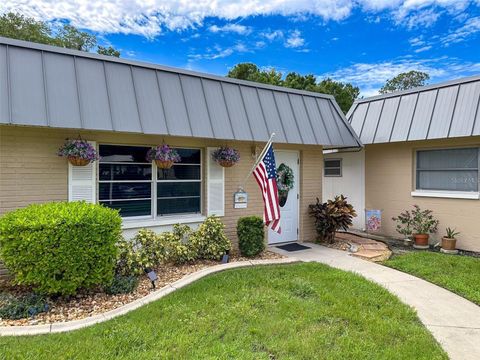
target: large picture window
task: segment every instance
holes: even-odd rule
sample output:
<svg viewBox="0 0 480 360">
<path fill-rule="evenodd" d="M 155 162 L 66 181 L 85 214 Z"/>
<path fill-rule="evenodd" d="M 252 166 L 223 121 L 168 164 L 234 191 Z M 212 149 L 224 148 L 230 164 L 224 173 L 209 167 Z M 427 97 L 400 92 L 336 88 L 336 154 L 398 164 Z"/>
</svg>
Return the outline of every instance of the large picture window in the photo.
<svg viewBox="0 0 480 360">
<path fill-rule="evenodd" d="M 99 191 L 98 195 L 100 203 L 112 208 L 119 209 L 122 217 L 153 217 L 166 215 L 190 213 L 201 213 L 201 173 L 201 150 L 176 148 L 182 160 L 171 168 L 167 170 L 157 169 L 153 163 L 147 162 L 146 157 L 149 147 L 109 145 L 100 145 L 99 178 Z"/>
<path fill-rule="evenodd" d="M 455 149 L 425 150 L 417 151 L 416 168 L 416 190 L 438 190 L 451 191 L 478 192 L 479 188 L 479 148 L 457 148 Z"/>
</svg>

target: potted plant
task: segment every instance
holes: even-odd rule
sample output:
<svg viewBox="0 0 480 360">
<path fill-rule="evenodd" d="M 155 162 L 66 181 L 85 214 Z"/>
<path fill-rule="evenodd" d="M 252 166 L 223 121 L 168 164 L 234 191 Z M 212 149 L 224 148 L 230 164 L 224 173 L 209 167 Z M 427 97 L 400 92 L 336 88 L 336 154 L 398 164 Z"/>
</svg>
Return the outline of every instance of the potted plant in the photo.
<svg viewBox="0 0 480 360">
<path fill-rule="evenodd" d="M 99 158 L 96 149 L 91 144 L 81 138 L 73 140 L 67 139 L 66 141 L 58 151 L 58 155 L 62 157 L 66 157 L 71 164 L 75 166 L 85 166 Z"/>
<path fill-rule="evenodd" d="M 294 179 L 293 170 L 288 166 L 283 163 L 278 167 L 276 177 L 280 207 L 284 206 L 287 200 L 289 191 L 294 188 Z"/>
<path fill-rule="evenodd" d="M 413 225 L 414 233 L 414 238 L 415 242 L 414 247 L 418 249 L 427 249 L 429 246 L 429 234 L 436 233 L 439 221 L 434 218 L 432 210 L 421 210 L 418 205 L 414 205 L 414 210 L 412 210 Z"/>
<path fill-rule="evenodd" d="M 181 161 L 181 158 L 177 151 L 169 146 L 170 145 L 163 144 L 150 149 L 147 153 L 147 161 L 155 161 L 158 168 L 163 169 L 170 169 L 174 163 Z"/>
<path fill-rule="evenodd" d="M 454 251 L 456 250 L 456 236 L 460 234 L 460 233 L 455 231 L 455 229 L 449 228 L 450 227 L 446 228 L 446 236 L 442 237 L 442 241 L 441 246 L 443 250 Z"/>
<path fill-rule="evenodd" d="M 404 245 L 408 246 L 411 245 L 412 241 L 411 237 L 413 232 L 412 225 L 413 227 L 413 219 L 412 215 L 410 211 L 406 210 L 398 215 L 397 217 L 392 217 L 393 221 L 397 222 L 396 227 L 396 231 L 399 233 L 404 236 Z"/>
<path fill-rule="evenodd" d="M 223 167 L 231 167 L 237 163 L 238 163 L 240 159 L 240 155 L 238 151 L 238 150 L 228 147 L 221 147 L 212 152 L 212 156 L 213 160 Z"/>
</svg>

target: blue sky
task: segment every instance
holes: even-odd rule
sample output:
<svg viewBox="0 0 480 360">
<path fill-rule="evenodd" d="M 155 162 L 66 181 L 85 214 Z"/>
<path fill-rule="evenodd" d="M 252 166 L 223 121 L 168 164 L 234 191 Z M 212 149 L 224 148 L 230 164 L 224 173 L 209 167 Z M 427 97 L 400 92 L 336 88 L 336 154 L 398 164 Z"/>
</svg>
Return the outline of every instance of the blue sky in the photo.
<svg viewBox="0 0 480 360">
<path fill-rule="evenodd" d="M 264 68 L 274 68 L 284 73 L 294 71 L 304 74 L 311 73 L 321 78 L 328 76 L 337 80 L 350 82 L 360 87 L 362 96 L 374 95 L 387 79 L 403 71 L 414 70 L 427 71 L 431 76 L 431 83 L 467 76 L 480 74 L 480 0 L 245 0 L 241 1 L 219 0 L 176 1 L 168 0 L 135 1 L 129 0 L 107 0 L 94 3 L 88 0 L 32 0 L 28 2 L 21 0 L 8 0 L 0 5 L 0 12 L 16 11 L 47 21 L 65 21 L 96 34 L 104 45 L 110 44 L 122 51 L 122 57 L 222 75 L 238 62 L 253 62 Z"/>
</svg>

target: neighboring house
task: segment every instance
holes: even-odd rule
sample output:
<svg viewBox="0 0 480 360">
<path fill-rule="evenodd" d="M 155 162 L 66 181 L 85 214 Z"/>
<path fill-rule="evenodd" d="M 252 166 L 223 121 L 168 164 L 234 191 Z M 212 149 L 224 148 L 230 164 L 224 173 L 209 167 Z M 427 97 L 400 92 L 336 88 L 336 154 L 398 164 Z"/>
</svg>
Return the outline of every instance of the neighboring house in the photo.
<svg viewBox="0 0 480 360">
<path fill-rule="evenodd" d="M 480 145 L 480 75 L 405 91 L 357 100 L 348 113 L 347 118 L 365 146 L 364 151 L 338 152 L 325 155 L 325 167 L 323 197 L 327 198 L 339 193 L 346 193 L 362 215 L 365 209 L 383 209 L 381 233 L 400 236 L 395 232 L 395 225 L 391 218 L 414 204 L 431 209 L 440 221 L 439 231 L 432 239 L 432 243 L 438 242 L 448 226 L 460 230 L 458 248 L 480 251 L 479 153 Z M 364 217 L 354 225 L 359 228 L 364 227 Z"/>
<path fill-rule="evenodd" d="M 332 96 L 249 82 L 21 41 L 0 38 L 0 214 L 33 203 L 51 201 L 84 200 L 119 209 L 124 220 L 123 225 L 126 236 L 131 236 L 144 226 L 160 231 L 176 223 L 198 224 L 210 213 L 220 216 L 232 241 L 236 242 L 236 224 L 239 217 L 247 215 L 262 215 L 263 207 L 260 190 L 251 176 L 244 186 L 249 195 L 248 208 L 234 209 L 233 197 L 271 134 L 276 133 L 274 140 L 277 164 L 285 163 L 294 170 L 295 186 L 282 210 L 282 235 L 269 234 L 268 243 L 315 239 L 314 221 L 308 216 L 308 205 L 322 195 L 322 147 L 358 147 L 360 143 Z M 85 167 L 75 167 L 55 154 L 66 138 L 79 137 L 94 143 L 100 154 L 101 160 Z M 178 149 L 183 160 L 167 172 L 157 171 L 156 165 L 145 160 L 146 150 L 164 142 Z M 228 144 L 241 152 L 241 162 L 232 168 L 225 169 L 216 164 L 210 157 L 212 149 Z"/>
</svg>

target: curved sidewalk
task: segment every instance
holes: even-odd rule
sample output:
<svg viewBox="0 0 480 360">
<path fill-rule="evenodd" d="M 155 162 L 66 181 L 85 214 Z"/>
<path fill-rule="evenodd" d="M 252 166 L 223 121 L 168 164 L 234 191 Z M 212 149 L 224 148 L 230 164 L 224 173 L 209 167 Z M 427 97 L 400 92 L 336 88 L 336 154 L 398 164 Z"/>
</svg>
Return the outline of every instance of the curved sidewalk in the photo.
<svg viewBox="0 0 480 360">
<path fill-rule="evenodd" d="M 293 252 L 287 252 L 274 247 L 269 250 L 303 261 L 313 261 L 323 263 L 336 268 L 354 272 L 383 286 L 391 292 L 399 297 L 401 301 L 413 307 L 417 312 L 418 316 L 422 322 L 429 330 L 447 353 L 451 359 L 465 360 L 470 359 L 480 359 L 480 307 L 469 301 L 453 293 L 431 283 L 408 274 L 387 267 L 350 256 L 348 252 L 337 250 L 315 244 L 307 243 L 311 249 Z"/>
</svg>

